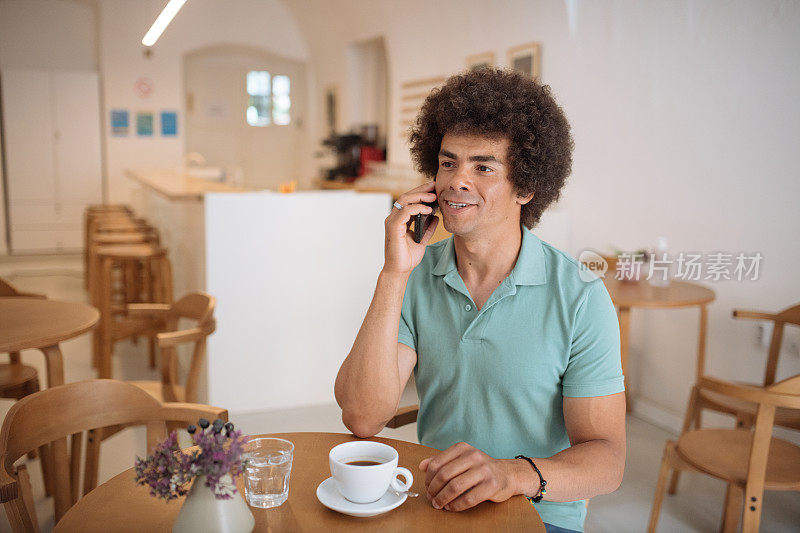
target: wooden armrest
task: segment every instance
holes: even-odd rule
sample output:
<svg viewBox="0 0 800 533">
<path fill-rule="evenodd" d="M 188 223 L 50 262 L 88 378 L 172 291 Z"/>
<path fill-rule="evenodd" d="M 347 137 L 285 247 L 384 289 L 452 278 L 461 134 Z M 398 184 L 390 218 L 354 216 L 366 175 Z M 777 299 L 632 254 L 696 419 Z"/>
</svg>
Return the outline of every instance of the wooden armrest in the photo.
<svg viewBox="0 0 800 533">
<path fill-rule="evenodd" d="M 419 404 L 403 407 L 398 409 L 395 414 L 387 423 L 384 427 L 392 428 L 396 428 L 413 423 L 417 420 Z"/>
<path fill-rule="evenodd" d="M 699 388 L 714 391 L 727 396 L 758 404 L 764 398 L 764 389 L 748 385 L 734 383 L 707 376 L 703 376 L 699 378 L 697 385 Z"/>
<path fill-rule="evenodd" d="M 19 496 L 19 487 L 17 479 L 5 470 L 5 468 L 0 468 L 0 503 L 8 502 L 17 499 Z"/>
<path fill-rule="evenodd" d="M 215 331 L 216 324 L 213 320 L 204 325 L 189 329 L 172 332 L 161 333 L 157 334 L 157 339 L 159 347 L 164 347 L 175 346 L 184 343 L 199 340 L 209 335 Z"/>
<path fill-rule="evenodd" d="M 127 304 L 127 312 L 129 316 L 145 316 L 147 315 L 161 317 L 168 315 L 171 311 L 171 307 L 169 304 L 147 303 L 142 304 Z"/>
<path fill-rule="evenodd" d="M 192 423 L 196 423 L 199 418 L 206 418 L 210 421 L 217 419 L 221 419 L 228 422 L 228 413 L 227 409 L 200 404 L 179 402 L 167 402 L 163 404 L 163 415 L 165 421 L 171 421 Z"/>
<path fill-rule="evenodd" d="M 775 314 L 763 312 L 756 311 L 742 310 L 734 310 L 732 314 L 734 318 L 750 319 L 775 321 L 777 317 Z"/>
</svg>

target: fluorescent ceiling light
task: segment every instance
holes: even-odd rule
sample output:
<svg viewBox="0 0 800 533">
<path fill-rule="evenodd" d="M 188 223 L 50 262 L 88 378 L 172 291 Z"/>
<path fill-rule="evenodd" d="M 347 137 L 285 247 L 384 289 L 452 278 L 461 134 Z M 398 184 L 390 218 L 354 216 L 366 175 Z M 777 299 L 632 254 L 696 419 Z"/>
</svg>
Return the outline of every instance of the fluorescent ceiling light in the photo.
<svg viewBox="0 0 800 533">
<path fill-rule="evenodd" d="M 157 40 L 187 0 L 170 0 L 155 21 L 142 40 L 142 44 L 146 46 L 153 46 Z"/>
</svg>

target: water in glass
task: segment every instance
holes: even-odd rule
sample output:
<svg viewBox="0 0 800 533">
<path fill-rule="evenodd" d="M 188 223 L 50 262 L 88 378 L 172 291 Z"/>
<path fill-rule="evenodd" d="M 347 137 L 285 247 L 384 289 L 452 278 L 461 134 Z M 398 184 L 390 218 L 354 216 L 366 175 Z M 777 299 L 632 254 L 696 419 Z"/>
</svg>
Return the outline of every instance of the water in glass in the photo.
<svg viewBox="0 0 800 533">
<path fill-rule="evenodd" d="M 262 441 L 280 441 L 280 439 L 256 439 L 248 444 L 249 450 L 245 452 L 248 463 L 245 473 L 245 492 L 248 503 L 254 507 L 265 508 L 275 507 L 282 504 L 288 499 L 289 483 L 292 464 L 293 446 L 287 441 L 281 441 L 289 445 L 272 442 L 258 442 Z"/>
</svg>

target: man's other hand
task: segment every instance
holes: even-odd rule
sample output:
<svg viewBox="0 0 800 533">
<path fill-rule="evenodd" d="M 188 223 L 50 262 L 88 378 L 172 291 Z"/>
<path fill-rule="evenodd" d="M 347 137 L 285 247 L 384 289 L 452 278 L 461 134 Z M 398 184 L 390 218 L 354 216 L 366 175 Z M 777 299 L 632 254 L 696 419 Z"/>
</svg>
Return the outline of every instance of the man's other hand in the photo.
<svg viewBox="0 0 800 533">
<path fill-rule="evenodd" d="M 514 483 L 515 460 L 503 459 L 495 459 L 468 444 L 462 442 L 454 445 L 434 457 L 424 459 L 419 466 L 420 470 L 426 473 L 425 483 L 427 490 L 427 496 L 435 508 L 439 509 L 443 508 L 450 511 L 461 511 L 472 507 L 486 500 L 497 502 L 505 501 L 515 494 Z"/>
</svg>

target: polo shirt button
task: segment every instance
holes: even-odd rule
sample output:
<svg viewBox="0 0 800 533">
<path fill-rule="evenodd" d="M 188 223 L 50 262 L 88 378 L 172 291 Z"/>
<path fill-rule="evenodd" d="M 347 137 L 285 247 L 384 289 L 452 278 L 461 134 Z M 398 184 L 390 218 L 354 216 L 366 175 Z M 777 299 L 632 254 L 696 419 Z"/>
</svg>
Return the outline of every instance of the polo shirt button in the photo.
<svg viewBox="0 0 800 533">
<path fill-rule="evenodd" d="M 467 311 L 471 311 L 472 309 L 472 308 L 471 304 L 466 304 L 465 306 L 465 310 Z"/>
</svg>

